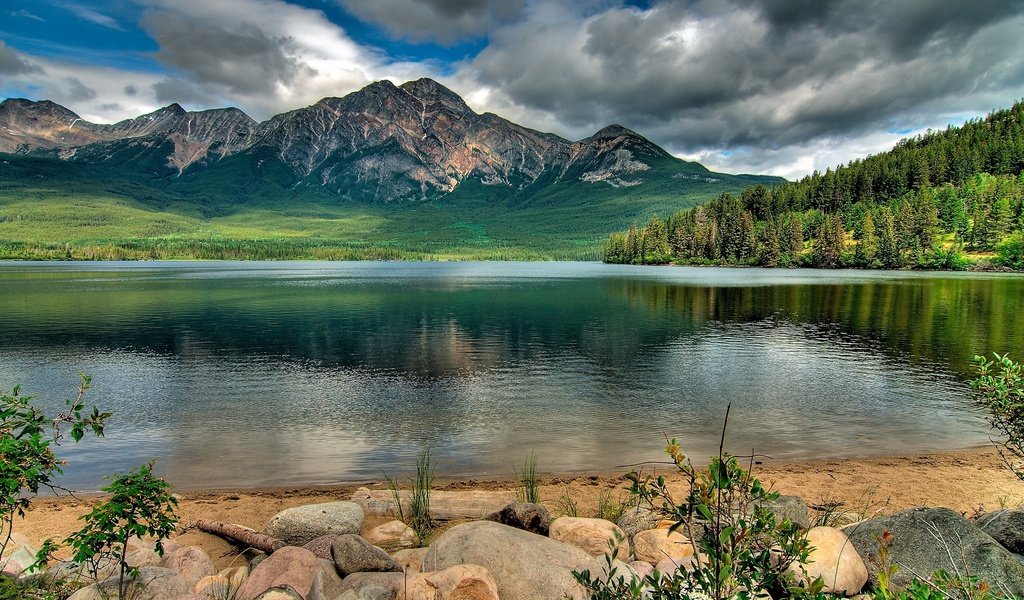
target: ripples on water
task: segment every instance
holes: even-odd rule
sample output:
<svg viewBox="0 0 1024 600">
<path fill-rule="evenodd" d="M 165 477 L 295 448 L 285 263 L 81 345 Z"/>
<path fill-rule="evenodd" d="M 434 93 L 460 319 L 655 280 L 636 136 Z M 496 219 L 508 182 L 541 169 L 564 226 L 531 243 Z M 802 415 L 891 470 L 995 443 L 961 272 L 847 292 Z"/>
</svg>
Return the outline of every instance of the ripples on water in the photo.
<svg viewBox="0 0 1024 600">
<path fill-rule="evenodd" d="M 159 469 L 179 487 L 284 485 L 374 478 L 409 471 L 421 446 L 431 445 L 445 474 L 509 474 L 534 449 L 544 470 L 605 469 L 660 457 L 665 434 L 680 438 L 691 457 L 713 453 L 726 404 L 733 402 L 728 445 L 736 454 L 754 450 L 781 459 L 937 450 L 984 443 L 988 428 L 966 398 L 970 355 L 983 351 L 1024 351 L 1023 279 L 1012 276 L 628 267 L 583 263 L 127 263 L 73 264 L 0 264 L 0 388 L 18 383 L 54 407 L 74 390 L 78 370 L 94 376 L 92 399 L 114 413 L 106 439 L 66 447 L 68 486 L 95 489 L 104 475 L 159 456 Z"/>
</svg>

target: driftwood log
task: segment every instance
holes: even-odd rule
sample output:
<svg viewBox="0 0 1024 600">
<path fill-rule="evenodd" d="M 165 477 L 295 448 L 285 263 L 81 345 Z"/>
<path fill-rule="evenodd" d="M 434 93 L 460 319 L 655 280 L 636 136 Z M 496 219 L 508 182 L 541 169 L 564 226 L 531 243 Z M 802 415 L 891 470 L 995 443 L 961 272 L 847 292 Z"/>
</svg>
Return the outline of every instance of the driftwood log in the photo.
<svg viewBox="0 0 1024 600">
<path fill-rule="evenodd" d="M 269 554 L 287 545 L 284 541 L 259 533 L 249 528 L 233 524 L 214 521 L 199 520 L 195 525 L 198 530 L 218 536 L 231 542 L 244 545 Z"/>
</svg>

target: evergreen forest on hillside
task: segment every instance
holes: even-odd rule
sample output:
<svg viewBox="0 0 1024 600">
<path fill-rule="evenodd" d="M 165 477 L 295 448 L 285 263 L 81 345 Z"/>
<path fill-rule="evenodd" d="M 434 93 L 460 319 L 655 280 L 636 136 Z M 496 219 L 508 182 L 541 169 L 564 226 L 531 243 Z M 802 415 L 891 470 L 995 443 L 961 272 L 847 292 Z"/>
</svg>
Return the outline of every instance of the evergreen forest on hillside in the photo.
<svg viewBox="0 0 1024 600">
<path fill-rule="evenodd" d="M 655 215 L 646 224 L 609 236 L 604 249 L 604 262 L 631 264 L 692 264 L 882 268 L 965 269 L 971 266 L 1024 269 L 1024 103 L 1020 103 L 965 124 L 904 139 L 892 150 L 794 181 L 772 186 L 757 184 L 747 187 L 738 197 L 727 192 L 710 202 L 662 219 Z"/>
</svg>

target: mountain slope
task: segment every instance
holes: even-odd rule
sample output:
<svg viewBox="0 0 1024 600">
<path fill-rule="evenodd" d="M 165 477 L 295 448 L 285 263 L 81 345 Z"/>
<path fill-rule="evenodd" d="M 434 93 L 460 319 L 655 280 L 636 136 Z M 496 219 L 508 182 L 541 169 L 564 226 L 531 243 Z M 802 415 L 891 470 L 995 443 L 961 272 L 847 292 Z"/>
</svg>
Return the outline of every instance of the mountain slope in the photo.
<svg viewBox="0 0 1024 600">
<path fill-rule="evenodd" d="M 53 102 L 7 99 L 0 108 L 0 236 L 0 240 L 28 244 L 69 243 L 74 247 L 107 244 L 121 248 L 140 246 L 166 247 L 170 235 L 194 240 L 234 240 L 241 234 L 222 220 L 246 221 L 259 214 L 260 227 L 244 231 L 246 239 L 302 241 L 329 246 L 384 247 L 401 251 L 481 256 L 513 250 L 553 256 L 567 253 L 595 256 L 609 225 L 620 226 L 681 203 L 689 204 L 771 178 L 714 174 L 699 164 L 680 160 L 635 132 L 614 124 L 578 142 L 525 128 L 491 113 L 476 114 L 458 95 L 432 80 L 422 79 L 397 86 L 384 80 L 341 98 L 330 98 L 258 123 L 236 108 L 190 112 L 175 104 L 142 116 L 108 125 L 91 123 Z M 90 214 L 111 203 L 136 207 L 151 214 L 132 216 L 137 221 L 192 223 L 163 233 L 156 224 L 140 237 L 134 224 L 123 223 L 124 235 L 116 235 L 117 223 L 94 228 Z M 330 220 L 343 219 L 376 224 L 371 228 L 329 228 L 309 216 L 311 210 Z M 73 205 L 78 216 L 62 224 L 58 218 L 44 219 L 42 213 L 63 214 Z"/>
</svg>

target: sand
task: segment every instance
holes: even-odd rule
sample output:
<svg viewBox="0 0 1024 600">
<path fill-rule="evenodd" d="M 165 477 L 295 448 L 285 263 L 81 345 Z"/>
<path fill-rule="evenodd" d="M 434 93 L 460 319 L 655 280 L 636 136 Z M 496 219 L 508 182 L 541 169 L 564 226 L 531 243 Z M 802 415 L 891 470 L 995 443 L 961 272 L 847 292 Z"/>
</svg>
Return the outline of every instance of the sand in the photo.
<svg viewBox="0 0 1024 600">
<path fill-rule="evenodd" d="M 781 493 L 802 496 L 810 505 L 841 502 L 840 511 L 850 513 L 850 519 L 891 513 L 913 506 L 945 506 L 969 515 L 1024 503 L 1024 485 L 1004 467 L 995 449 L 986 447 L 938 453 L 780 463 L 768 462 L 754 466 L 755 475 Z M 180 492 L 179 515 L 183 529 L 179 542 L 203 546 L 220 569 L 243 561 L 231 545 L 213 536 L 187 529 L 199 519 L 223 521 L 261 529 L 272 516 L 287 507 L 349 498 L 358 485 L 345 485 L 328 487 Z M 580 516 L 592 516 L 604 491 L 614 499 L 625 498 L 625 485 L 621 473 L 542 475 L 541 500 L 558 515 L 567 497 L 577 504 Z M 61 539 L 80 527 L 79 518 L 97 497 L 37 497 L 24 519 L 16 522 L 15 530 L 36 544 L 48 537 Z M 510 478 L 490 480 L 461 479 L 436 481 L 436 489 L 514 489 L 516 484 Z M 669 478 L 678 492 L 682 490 L 681 478 Z M 367 528 L 380 523 L 385 519 L 367 518 Z M 382 482 L 367 487 L 384 488 Z M 660 465 L 658 472 L 669 473 Z"/>
</svg>

